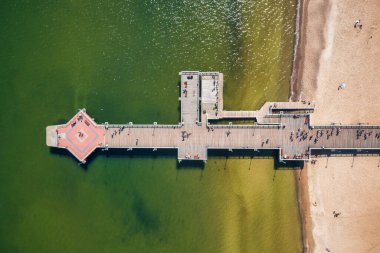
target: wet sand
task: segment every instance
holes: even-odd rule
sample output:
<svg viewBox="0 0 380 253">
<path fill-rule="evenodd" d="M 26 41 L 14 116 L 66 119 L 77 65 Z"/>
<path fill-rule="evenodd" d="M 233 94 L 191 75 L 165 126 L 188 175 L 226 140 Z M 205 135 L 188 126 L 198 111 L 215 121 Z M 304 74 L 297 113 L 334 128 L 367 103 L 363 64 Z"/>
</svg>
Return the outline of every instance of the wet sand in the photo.
<svg viewBox="0 0 380 253">
<path fill-rule="evenodd" d="M 328 124 L 334 122 L 349 124 L 365 123 L 380 124 L 380 103 L 378 97 L 380 93 L 380 41 L 379 24 L 380 2 L 375 0 L 365 1 L 338 0 L 330 1 L 306 1 L 302 3 L 300 33 L 300 41 L 295 62 L 297 71 L 294 80 L 292 100 L 316 100 L 317 106 L 313 121 L 317 124 Z M 298 172 L 299 188 L 299 201 L 303 225 L 305 252 L 380 252 L 380 227 L 378 223 L 380 212 L 380 177 L 379 156 L 373 157 L 318 157 L 315 165 L 307 164 L 304 170 Z M 362 29 L 355 29 L 354 24 L 357 19 L 361 19 Z M 346 83 L 347 88 L 338 90 L 339 84 Z M 334 218 L 334 213 L 341 213 Z"/>
</svg>

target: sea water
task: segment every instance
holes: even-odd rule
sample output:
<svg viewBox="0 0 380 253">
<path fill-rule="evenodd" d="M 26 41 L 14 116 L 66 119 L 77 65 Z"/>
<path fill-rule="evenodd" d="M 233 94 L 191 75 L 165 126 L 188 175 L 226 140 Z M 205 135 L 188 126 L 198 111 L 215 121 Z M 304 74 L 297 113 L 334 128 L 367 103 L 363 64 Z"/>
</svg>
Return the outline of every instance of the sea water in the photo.
<svg viewBox="0 0 380 253">
<path fill-rule="evenodd" d="M 225 109 L 234 110 L 256 110 L 266 101 L 285 101 L 288 97 L 293 52 L 296 5 L 294 0 L 204 0 L 48 1 L 11 1 L 3 0 L 0 9 L 0 61 L 0 141 L 0 252 L 207 252 L 300 252 L 302 245 L 294 176 L 291 171 L 275 169 L 274 157 L 262 157 L 258 159 L 242 158 L 237 154 L 211 156 L 205 166 L 177 166 L 176 151 L 151 153 L 119 151 L 115 152 L 98 152 L 90 157 L 88 165 L 82 168 L 68 152 L 60 152 L 45 145 L 45 127 L 52 124 L 65 123 L 83 106 L 97 122 L 126 123 L 179 123 L 179 70 L 220 71 L 225 75 L 224 96 Z"/>
</svg>

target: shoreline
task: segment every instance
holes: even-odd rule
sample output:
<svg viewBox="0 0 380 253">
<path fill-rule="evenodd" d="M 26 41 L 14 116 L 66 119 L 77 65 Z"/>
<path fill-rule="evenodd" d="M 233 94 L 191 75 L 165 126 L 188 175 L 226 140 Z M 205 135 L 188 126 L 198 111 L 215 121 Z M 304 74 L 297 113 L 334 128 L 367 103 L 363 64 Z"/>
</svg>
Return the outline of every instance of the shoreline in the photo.
<svg viewBox="0 0 380 253">
<path fill-rule="evenodd" d="M 310 211 L 311 213 L 310 207 L 311 203 L 309 194 L 308 193 L 308 183 L 307 179 L 308 167 L 305 163 L 305 167 L 294 173 L 296 181 L 297 194 L 297 198 L 301 228 L 302 242 L 303 248 L 302 252 L 305 253 L 310 252 L 314 252 L 315 246 L 314 238 L 312 233 L 313 227 L 312 221 L 310 217 Z"/>
<path fill-rule="evenodd" d="M 294 53 L 295 54 L 293 64 L 290 89 L 290 101 L 299 101 L 303 99 L 304 95 L 310 100 L 315 100 L 315 98 L 317 87 L 317 79 L 319 72 L 320 65 L 319 60 L 310 66 L 306 66 L 312 62 L 305 58 L 318 59 L 321 57 L 322 53 L 326 46 L 324 30 L 327 23 L 330 1 L 327 1 L 318 6 L 313 6 L 313 11 L 318 13 L 321 18 L 318 22 L 309 21 L 309 6 L 310 0 L 298 0 L 297 8 L 296 29 L 296 37 Z M 309 192 L 308 175 L 308 164 L 304 163 L 304 168 L 294 173 L 296 184 L 297 198 L 301 228 L 302 242 L 303 248 L 302 253 L 315 252 L 315 241 L 313 235 L 313 221 L 311 217 L 311 204 Z M 306 52 L 307 36 L 307 30 L 312 28 L 317 35 L 319 35 L 319 44 L 310 52 Z M 311 67 L 312 83 L 304 84 L 304 73 L 306 67 Z"/>
<path fill-rule="evenodd" d="M 295 55 L 293 65 L 290 88 L 290 101 L 298 101 L 306 97 L 314 100 L 317 87 L 317 79 L 319 72 L 319 61 L 315 61 L 310 67 L 311 62 L 309 60 L 306 67 L 306 58 L 313 60 L 319 59 L 326 45 L 325 40 L 325 27 L 327 23 L 329 9 L 330 7 L 330 0 L 324 2 L 317 6 L 312 6 L 312 10 L 308 10 L 309 6 L 310 0 L 299 0 L 298 9 L 299 17 L 297 18 L 296 31 L 298 39 L 296 41 L 297 45 L 294 51 Z M 318 43 L 313 44 L 318 44 L 306 52 L 306 47 L 308 34 L 313 38 L 318 37 Z M 309 20 L 309 11 L 313 14 L 317 14 L 318 21 L 313 20 Z M 304 76 L 305 74 L 305 67 L 313 69 L 306 73 L 313 76 Z M 304 79 L 310 79 L 312 83 L 304 84 Z"/>
<path fill-rule="evenodd" d="M 296 31 L 295 36 L 294 56 L 290 86 L 290 94 L 289 101 L 300 101 L 302 85 L 299 84 L 302 79 L 303 70 L 305 61 L 304 62 L 306 35 L 306 31 L 308 15 L 307 9 L 310 0 L 298 0 L 297 3 Z M 305 253 L 314 251 L 314 239 L 312 233 L 312 224 L 310 218 L 310 203 L 308 191 L 307 176 L 307 163 L 305 167 L 300 169 L 300 171 L 295 171 L 294 176 L 296 183 L 297 205 L 298 203 L 299 216 L 301 228 L 302 252 Z"/>
<path fill-rule="evenodd" d="M 300 26 L 302 26 L 302 17 L 307 13 L 303 13 L 303 9 L 304 3 L 303 5 L 304 0 L 297 0 L 297 5 L 295 25 L 296 26 L 295 30 L 294 41 L 293 55 L 292 66 L 292 72 L 291 76 L 290 81 L 289 101 L 296 101 L 293 96 L 298 94 L 298 90 L 296 86 L 297 82 L 297 78 L 300 54 L 300 35 L 301 37 L 300 30 Z M 305 0 L 306 2 L 310 0 Z"/>
<path fill-rule="evenodd" d="M 299 100 L 300 92 L 300 87 L 297 86 L 297 82 L 302 76 L 302 71 L 300 71 L 302 60 L 302 54 L 305 48 L 304 44 L 305 36 L 305 29 L 306 25 L 303 19 L 307 19 L 307 13 L 305 10 L 308 5 L 309 0 L 297 0 L 297 9 L 295 37 L 295 43 L 293 52 L 294 54 L 292 66 L 292 72 L 290 82 L 290 92 L 289 101 L 295 101 Z M 307 188 L 305 192 L 305 186 L 307 187 L 307 180 L 305 184 L 300 182 L 300 178 L 303 174 L 302 175 L 302 168 L 301 171 L 295 171 L 293 174 L 295 179 L 298 210 L 301 229 L 302 252 L 305 253 L 314 247 L 314 243 L 313 238 L 311 233 L 311 229 L 306 227 L 306 215 L 310 212 L 309 207 L 309 197 L 307 193 Z"/>
</svg>

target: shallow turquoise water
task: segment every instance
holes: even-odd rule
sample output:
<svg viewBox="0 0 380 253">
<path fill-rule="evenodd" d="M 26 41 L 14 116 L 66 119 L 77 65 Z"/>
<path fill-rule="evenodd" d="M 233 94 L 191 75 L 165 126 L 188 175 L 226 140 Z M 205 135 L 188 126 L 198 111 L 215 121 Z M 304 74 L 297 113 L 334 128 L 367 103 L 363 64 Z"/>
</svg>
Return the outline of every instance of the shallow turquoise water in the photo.
<svg viewBox="0 0 380 253">
<path fill-rule="evenodd" d="M 0 120 L 2 145 L 0 151 L 0 252 L 280 252 L 297 252 L 301 249 L 300 230 L 293 174 L 289 171 L 273 171 L 273 159 L 260 159 L 256 160 L 216 157 L 211 158 L 204 168 L 177 168 L 175 153 L 152 156 L 129 155 L 124 152 L 95 155 L 86 169 L 80 168 L 72 157 L 48 149 L 45 145 L 45 126 L 65 122 L 80 108 L 85 107 L 98 122 L 177 123 L 179 119 L 178 86 L 180 70 L 222 71 L 225 75 L 225 106 L 230 109 L 255 109 L 267 100 L 287 100 L 292 56 L 295 10 L 295 1 L 152 1 L 135 1 L 96 3 L 89 1 L 3 1 L 0 10 L 1 31 L 0 72 Z"/>
</svg>

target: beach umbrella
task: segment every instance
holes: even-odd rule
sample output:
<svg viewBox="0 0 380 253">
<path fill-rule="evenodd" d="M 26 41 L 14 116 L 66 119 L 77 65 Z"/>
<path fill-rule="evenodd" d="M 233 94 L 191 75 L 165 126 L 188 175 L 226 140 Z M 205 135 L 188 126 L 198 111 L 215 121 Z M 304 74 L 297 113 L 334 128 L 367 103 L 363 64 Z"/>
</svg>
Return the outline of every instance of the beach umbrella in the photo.
<svg viewBox="0 0 380 253">
<path fill-rule="evenodd" d="M 341 89 L 345 89 L 347 86 L 347 84 L 346 83 L 342 83 L 340 86 Z"/>
</svg>

